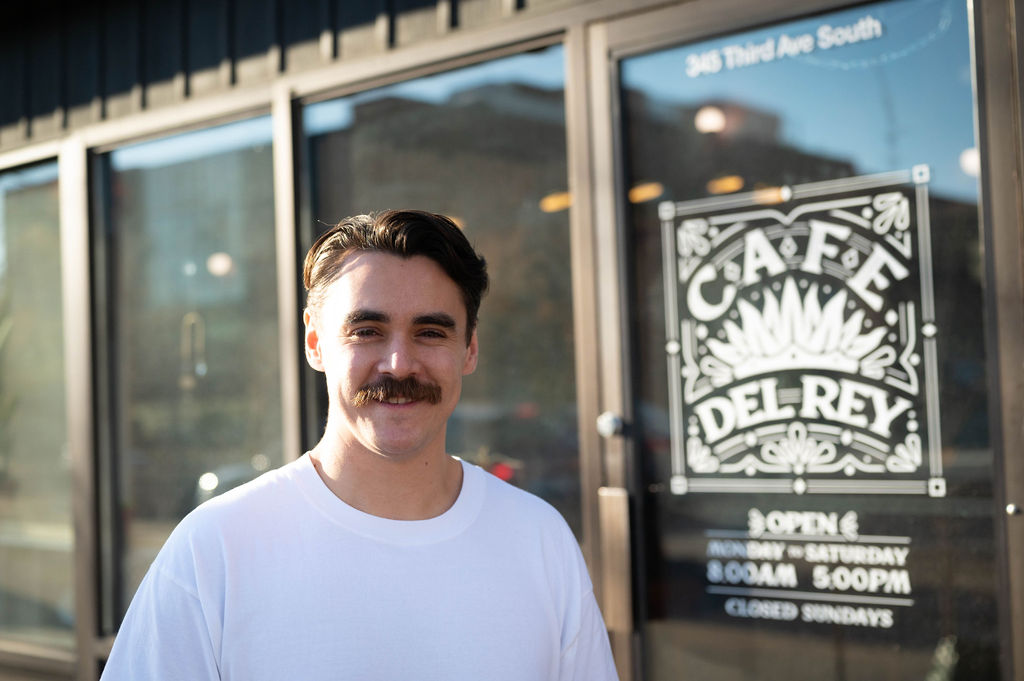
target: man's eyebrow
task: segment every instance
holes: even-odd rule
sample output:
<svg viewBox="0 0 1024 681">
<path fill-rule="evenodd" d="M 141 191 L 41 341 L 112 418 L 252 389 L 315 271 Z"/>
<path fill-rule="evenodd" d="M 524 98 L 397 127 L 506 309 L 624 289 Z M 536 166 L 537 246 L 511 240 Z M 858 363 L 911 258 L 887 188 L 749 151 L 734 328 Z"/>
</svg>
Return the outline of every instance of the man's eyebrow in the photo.
<svg viewBox="0 0 1024 681">
<path fill-rule="evenodd" d="M 451 316 L 442 312 L 436 312 L 417 316 L 413 320 L 416 325 L 424 325 L 437 326 L 450 329 L 454 329 L 456 325 L 455 319 Z"/>
<path fill-rule="evenodd" d="M 385 313 L 373 310 L 355 310 L 347 315 L 345 319 L 345 325 L 351 325 L 366 322 L 386 322 L 390 320 Z"/>
</svg>

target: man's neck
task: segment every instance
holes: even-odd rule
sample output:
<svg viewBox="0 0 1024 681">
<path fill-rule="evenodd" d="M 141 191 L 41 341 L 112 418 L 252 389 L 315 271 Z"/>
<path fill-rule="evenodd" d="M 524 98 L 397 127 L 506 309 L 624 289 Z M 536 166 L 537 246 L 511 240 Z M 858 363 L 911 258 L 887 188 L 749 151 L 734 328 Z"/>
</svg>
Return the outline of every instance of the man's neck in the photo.
<svg viewBox="0 0 1024 681">
<path fill-rule="evenodd" d="M 327 434 L 310 453 L 315 468 L 326 486 L 345 503 L 370 515 L 397 520 L 423 520 L 441 515 L 452 506 L 459 495 L 462 483 L 462 465 L 442 451 L 432 455 L 426 453 L 398 461 L 357 447 L 342 447 Z"/>
</svg>

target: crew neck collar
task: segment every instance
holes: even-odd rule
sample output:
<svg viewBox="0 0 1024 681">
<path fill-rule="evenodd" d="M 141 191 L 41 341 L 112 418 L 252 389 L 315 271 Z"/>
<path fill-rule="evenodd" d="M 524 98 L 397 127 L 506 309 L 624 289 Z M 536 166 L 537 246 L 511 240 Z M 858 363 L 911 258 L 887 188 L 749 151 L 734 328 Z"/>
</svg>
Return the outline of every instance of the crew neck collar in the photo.
<svg viewBox="0 0 1024 681">
<path fill-rule="evenodd" d="M 372 515 L 354 508 L 336 496 L 327 486 L 316 471 L 308 452 L 295 462 L 294 477 L 301 491 L 312 504 L 331 521 L 355 533 L 380 542 L 403 545 L 425 545 L 450 539 L 463 531 L 475 520 L 482 505 L 485 493 L 485 471 L 460 459 L 463 472 L 462 485 L 457 498 L 450 508 L 438 516 L 422 520 L 395 520 Z"/>
</svg>

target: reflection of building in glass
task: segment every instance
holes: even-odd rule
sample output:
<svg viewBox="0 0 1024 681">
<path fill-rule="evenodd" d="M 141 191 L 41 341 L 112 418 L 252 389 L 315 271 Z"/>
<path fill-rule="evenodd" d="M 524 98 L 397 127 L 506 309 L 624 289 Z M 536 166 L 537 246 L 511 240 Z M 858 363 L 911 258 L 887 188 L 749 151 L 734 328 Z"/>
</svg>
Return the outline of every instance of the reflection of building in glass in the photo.
<svg viewBox="0 0 1024 681">
<path fill-rule="evenodd" d="M 386 205 L 417 206 L 453 215 L 487 259 L 493 284 L 482 307 L 480 366 L 463 386 L 463 398 L 449 426 L 448 449 L 489 468 L 500 464 L 511 480 L 553 501 L 579 529 L 578 453 L 573 368 L 571 282 L 564 264 L 570 260 L 566 211 L 546 212 L 541 203 L 546 196 L 566 190 L 564 103 L 562 92 L 514 82 L 486 84 L 458 90 L 446 100 L 424 101 L 385 90 L 378 99 L 362 95 L 352 109 L 352 116 L 337 129 L 311 138 L 308 149 L 314 179 L 313 217 L 327 224 L 345 215 Z"/>
<path fill-rule="evenodd" d="M 847 177 L 857 174 L 853 164 L 846 160 L 833 158 L 784 144 L 780 138 L 780 115 L 723 100 L 715 100 L 694 105 L 676 104 L 658 100 L 641 91 L 627 89 L 624 95 L 625 114 L 630 121 L 627 131 L 632 158 L 643 158 L 643 175 L 634 175 L 636 181 L 659 181 L 667 187 L 663 197 L 680 200 L 745 191 L 770 190 L 779 186 Z M 701 118 L 707 117 L 709 107 L 715 111 L 716 125 L 708 132 L 701 132 Z M 765 199 L 771 201 L 773 196 L 766 192 Z"/>
<path fill-rule="evenodd" d="M 134 285 L 125 288 L 120 298 L 120 351 L 115 361 L 121 403 L 127 420 L 119 445 L 131 472 L 122 475 L 133 518 L 176 519 L 191 507 L 197 479 L 203 472 L 260 454 L 280 461 L 279 402 L 277 383 L 275 265 L 269 147 L 264 144 L 190 160 L 111 171 L 113 184 L 110 214 L 113 228 L 122 234 L 117 246 L 118 276 Z M 227 269 L 217 262 L 226 256 L 231 260 Z"/>
</svg>

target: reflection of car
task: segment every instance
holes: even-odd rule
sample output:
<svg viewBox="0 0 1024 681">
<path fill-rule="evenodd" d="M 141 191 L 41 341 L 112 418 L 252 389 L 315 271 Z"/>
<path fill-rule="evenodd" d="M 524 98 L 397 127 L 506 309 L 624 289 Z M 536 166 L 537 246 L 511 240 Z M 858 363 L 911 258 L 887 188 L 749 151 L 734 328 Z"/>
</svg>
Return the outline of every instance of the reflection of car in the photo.
<svg viewBox="0 0 1024 681">
<path fill-rule="evenodd" d="M 574 528 L 580 528 L 579 448 L 575 405 L 543 406 L 535 402 L 510 400 L 495 402 L 463 399 L 448 422 L 447 439 L 448 451 L 484 469 L 503 480 L 546 499 L 562 512 Z"/>
<path fill-rule="evenodd" d="M 270 461 L 265 455 L 257 454 L 246 462 L 227 464 L 204 473 L 198 478 L 194 493 L 193 505 L 197 506 L 202 503 L 256 478 L 270 467 Z"/>
</svg>

